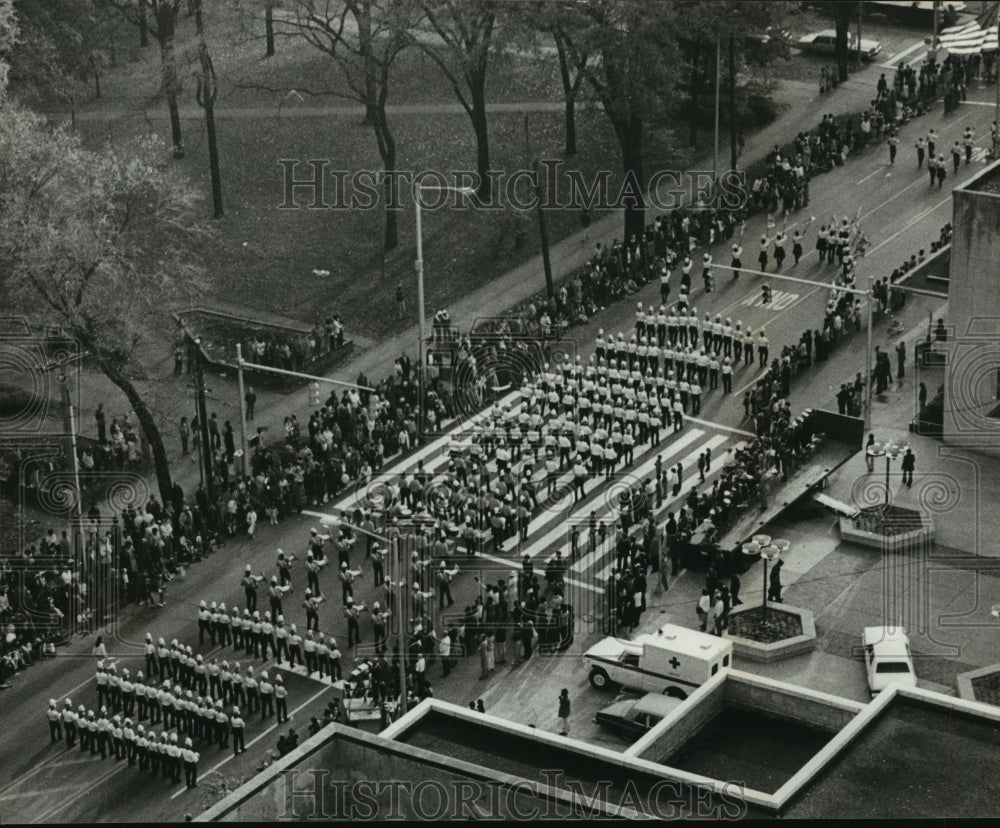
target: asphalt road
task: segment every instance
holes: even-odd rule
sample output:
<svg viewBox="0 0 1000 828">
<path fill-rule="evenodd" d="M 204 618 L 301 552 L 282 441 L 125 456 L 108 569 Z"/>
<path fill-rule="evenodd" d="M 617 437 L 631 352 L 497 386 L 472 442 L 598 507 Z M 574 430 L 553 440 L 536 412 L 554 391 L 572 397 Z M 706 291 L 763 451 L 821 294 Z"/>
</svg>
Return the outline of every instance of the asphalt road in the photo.
<svg viewBox="0 0 1000 828">
<path fill-rule="evenodd" d="M 201 765 L 202 785 L 194 794 L 142 776 L 138 771 L 49 745 L 44 713 L 48 697 L 94 706 L 93 661 L 78 643 L 53 662 L 37 666 L 16 678 L 15 689 L 3 692 L 5 734 L 0 743 L 0 819 L 7 821 L 131 821 L 174 820 L 200 809 L 252 774 L 278 735 L 269 725 L 253 721 L 247 731 L 248 753 L 234 760 L 231 751 L 204 750 Z M 861 222 L 874 247 L 861 265 L 862 282 L 869 272 L 881 277 L 920 247 L 926 248 L 951 215 L 949 189 L 981 169 L 980 160 L 946 180 L 944 189 L 928 187 L 926 174 L 916 169 L 913 141 L 933 125 L 945 147 L 970 123 L 984 142 L 993 109 L 973 102 L 991 103 L 992 89 L 971 89 L 970 103 L 944 117 L 941 106 L 903 128 L 896 166 L 889 167 L 886 147 L 877 147 L 811 184 L 811 205 L 787 219 L 790 232 L 816 215 L 803 261 L 793 269 L 787 259 L 785 273 L 821 282 L 832 280 L 833 267 L 819 265 L 813 250 L 817 226 L 831 216 L 854 216 L 861 206 Z M 126 611 L 118 626 L 106 635 L 112 655 L 137 670 L 145 632 L 196 644 L 196 606 L 202 598 L 243 606 L 239 577 L 244 562 L 272 573 L 275 547 L 304 553 L 308 530 L 318 519 L 309 515 L 285 521 L 279 528 L 263 527 L 253 542 L 237 539 L 169 585 L 167 607 L 157 611 Z M 718 292 L 706 299 L 695 284 L 695 299 L 702 317 L 706 311 L 732 317 L 756 329 L 765 326 L 774 354 L 784 342 L 795 342 L 805 326 L 818 327 L 827 298 L 826 287 L 772 283 L 776 299 L 770 307 L 758 305 L 759 281 L 746 274 L 737 281 L 718 275 Z M 539 688 L 571 682 L 579 688 L 583 671 L 573 658 L 540 660 L 519 668 L 500 668 L 494 677 L 480 681 L 477 659 L 471 657 L 449 680 L 436 680 L 440 667 L 431 666 L 437 696 L 462 704 L 479 697 L 520 700 L 541 726 L 555 716 L 555 702 L 538 696 Z M 667 438 L 661 447 L 666 462 L 681 460 L 688 466 L 709 443 L 719 464 L 724 451 L 742 440 L 740 393 L 725 398 L 713 391 L 704 397 L 699 422 L 690 422 L 681 435 Z M 795 409 L 832 406 L 835 386 L 864 365 L 864 335 L 855 336 L 825 365 L 793 380 L 792 404 Z M 565 545 L 571 519 L 609 508 L 603 493 L 594 491 L 582 506 L 557 505 L 535 518 L 526 550 L 538 567 L 557 548 Z M 464 566 L 453 588 L 458 609 L 471 601 L 483 582 L 512 574 L 517 561 L 511 557 L 493 556 L 476 571 Z M 608 560 L 593 554 L 572 567 L 570 600 L 582 610 L 600 597 L 598 585 L 608 569 Z M 311 716 L 325 705 L 329 687 L 313 679 L 290 678 L 290 709 L 297 711 L 293 722 L 303 733 Z M 342 637 L 339 594 L 328 571 L 321 579 L 330 602 L 321 608 L 321 628 Z M 907 327 L 918 326 L 943 303 L 936 299 L 910 298 L 900 317 Z M 606 331 L 630 330 L 634 303 L 625 302 L 599 318 Z M 573 719 L 582 723 L 612 698 L 596 693 L 580 694 Z M 421 450 L 432 470 L 445 462 L 444 437 Z M 752 251 L 767 218 L 758 215 L 747 223 L 744 247 Z M 577 652 L 597 637 L 581 611 L 582 627 L 572 652 Z M 597 323 L 578 329 L 581 352 L 589 355 Z M 286 616 L 303 626 L 304 613 L 294 595 L 286 603 Z M 740 390 L 756 378 L 757 370 L 741 369 L 733 386 Z M 636 457 L 636 475 L 652 467 L 655 452 Z M 373 600 L 370 571 L 365 572 L 359 598 Z M 888 344 L 883 321 L 876 327 L 875 342 Z M 640 294 L 645 304 L 656 301 L 654 285 Z M 727 261 L 727 242 L 716 248 L 716 260 Z M 292 579 L 299 591 L 305 584 L 301 570 Z M 874 65 L 866 73 L 873 85 L 880 68 Z"/>
</svg>

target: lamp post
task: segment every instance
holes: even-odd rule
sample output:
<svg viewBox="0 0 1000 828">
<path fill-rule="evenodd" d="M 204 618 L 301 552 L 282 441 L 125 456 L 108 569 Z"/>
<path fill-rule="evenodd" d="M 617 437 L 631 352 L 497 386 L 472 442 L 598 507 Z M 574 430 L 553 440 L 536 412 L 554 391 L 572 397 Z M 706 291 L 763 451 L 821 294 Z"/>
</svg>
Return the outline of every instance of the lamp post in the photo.
<svg viewBox="0 0 1000 828">
<path fill-rule="evenodd" d="M 476 193 L 473 187 L 460 187 L 427 185 L 418 183 L 414 187 L 413 198 L 415 206 L 416 238 L 416 258 L 414 264 L 417 282 L 418 325 L 420 339 L 419 346 L 422 347 L 425 337 L 424 279 L 422 233 L 422 204 L 420 194 L 423 190 L 433 190 L 451 192 L 467 197 Z M 423 368 L 421 364 L 419 376 L 423 376 Z M 420 351 L 418 346 L 418 358 L 421 363 Z"/>
<path fill-rule="evenodd" d="M 338 530 L 342 527 L 346 527 L 355 532 L 366 535 L 385 544 L 387 548 L 394 551 L 392 567 L 396 576 L 392 579 L 397 591 L 397 611 L 399 615 L 399 644 L 400 654 L 398 666 L 398 677 L 400 685 L 399 704 L 400 715 L 407 713 L 406 663 L 407 659 L 406 644 L 407 628 L 407 601 L 406 580 L 402 578 L 403 566 L 401 546 L 399 542 L 395 543 L 387 536 L 358 527 L 336 515 L 327 515 L 320 519 L 321 525 L 328 529 Z"/>
<path fill-rule="evenodd" d="M 884 443 L 875 443 L 870 447 L 869 452 L 872 457 L 878 457 L 885 456 L 886 460 L 885 495 L 885 502 L 884 507 L 888 510 L 890 499 L 890 471 L 892 461 L 907 451 L 908 445 L 905 441 L 900 443 L 890 440 Z"/>
<path fill-rule="evenodd" d="M 759 534 L 753 536 L 752 540 L 742 545 L 742 553 L 750 557 L 759 557 L 764 561 L 762 596 L 762 624 L 767 625 L 768 564 L 778 559 L 782 550 L 768 535 Z M 790 544 L 786 541 L 779 541 L 786 550 Z"/>
</svg>

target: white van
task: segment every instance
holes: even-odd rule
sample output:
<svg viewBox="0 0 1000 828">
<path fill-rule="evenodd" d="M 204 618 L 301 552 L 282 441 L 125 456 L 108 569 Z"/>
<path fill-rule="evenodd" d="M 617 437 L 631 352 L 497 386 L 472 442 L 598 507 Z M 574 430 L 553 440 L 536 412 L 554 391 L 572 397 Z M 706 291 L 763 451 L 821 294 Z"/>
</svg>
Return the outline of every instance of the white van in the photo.
<svg viewBox="0 0 1000 828">
<path fill-rule="evenodd" d="M 664 693 L 682 699 L 721 670 L 731 667 L 733 646 L 730 640 L 668 623 L 655 634 L 643 634 L 630 641 L 608 636 L 583 654 L 589 669 L 589 679 L 592 686 L 601 690 L 622 686 L 655 693 Z"/>
</svg>

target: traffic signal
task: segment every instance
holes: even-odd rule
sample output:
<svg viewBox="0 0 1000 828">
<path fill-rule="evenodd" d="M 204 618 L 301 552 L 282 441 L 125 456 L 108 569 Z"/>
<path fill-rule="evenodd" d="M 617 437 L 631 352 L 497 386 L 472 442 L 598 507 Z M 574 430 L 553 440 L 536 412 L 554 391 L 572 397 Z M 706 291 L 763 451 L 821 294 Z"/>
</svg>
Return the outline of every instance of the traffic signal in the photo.
<svg viewBox="0 0 1000 828">
<path fill-rule="evenodd" d="M 315 381 L 309 384 L 309 404 L 313 407 L 318 407 L 321 405 L 320 386 L 318 382 Z"/>
<path fill-rule="evenodd" d="M 771 289 L 769 284 L 764 283 L 761 288 L 762 292 L 761 297 L 762 304 L 769 304 L 771 301 Z"/>
</svg>

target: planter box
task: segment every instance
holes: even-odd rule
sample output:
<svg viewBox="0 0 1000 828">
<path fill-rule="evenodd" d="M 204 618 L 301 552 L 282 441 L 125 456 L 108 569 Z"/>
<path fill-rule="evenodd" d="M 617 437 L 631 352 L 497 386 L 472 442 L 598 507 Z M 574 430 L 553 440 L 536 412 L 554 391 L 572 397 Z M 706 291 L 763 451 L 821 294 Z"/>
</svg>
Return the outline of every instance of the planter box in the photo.
<svg viewBox="0 0 1000 828">
<path fill-rule="evenodd" d="M 918 546 L 923 542 L 932 542 L 934 538 L 934 530 L 933 523 L 930 517 L 926 515 L 921 515 L 922 528 L 892 535 L 888 535 L 857 529 L 851 519 L 840 517 L 839 524 L 841 539 L 853 543 L 870 548 L 887 551 L 899 551 Z"/>
<path fill-rule="evenodd" d="M 762 643 L 749 638 L 731 635 L 727 632 L 726 637 L 733 641 L 735 655 L 753 662 L 771 663 L 811 651 L 815 648 L 816 634 L 814 614 L 808 610 L 785 604 L 769 604 L 768 611 L 781 612 L 797 616 L 802 630 L 801 634 L 771 643 Z M 731 611 L 730 619 L 743 613 L 761 608 L 760 604 L 751 606 L 744 606 Z"/>
<path fill-rule="evenodd" d="M 979 669 L 958 674 L 956 678 L 959 697 L 965 700 L 978 702 L 986 704 L 998 704 L 998 695 L 995 691 L 985 694 L 976 692 L 979 679 L 1000 673 L 1000 664 L 993 664 Z"/>
</svg>

